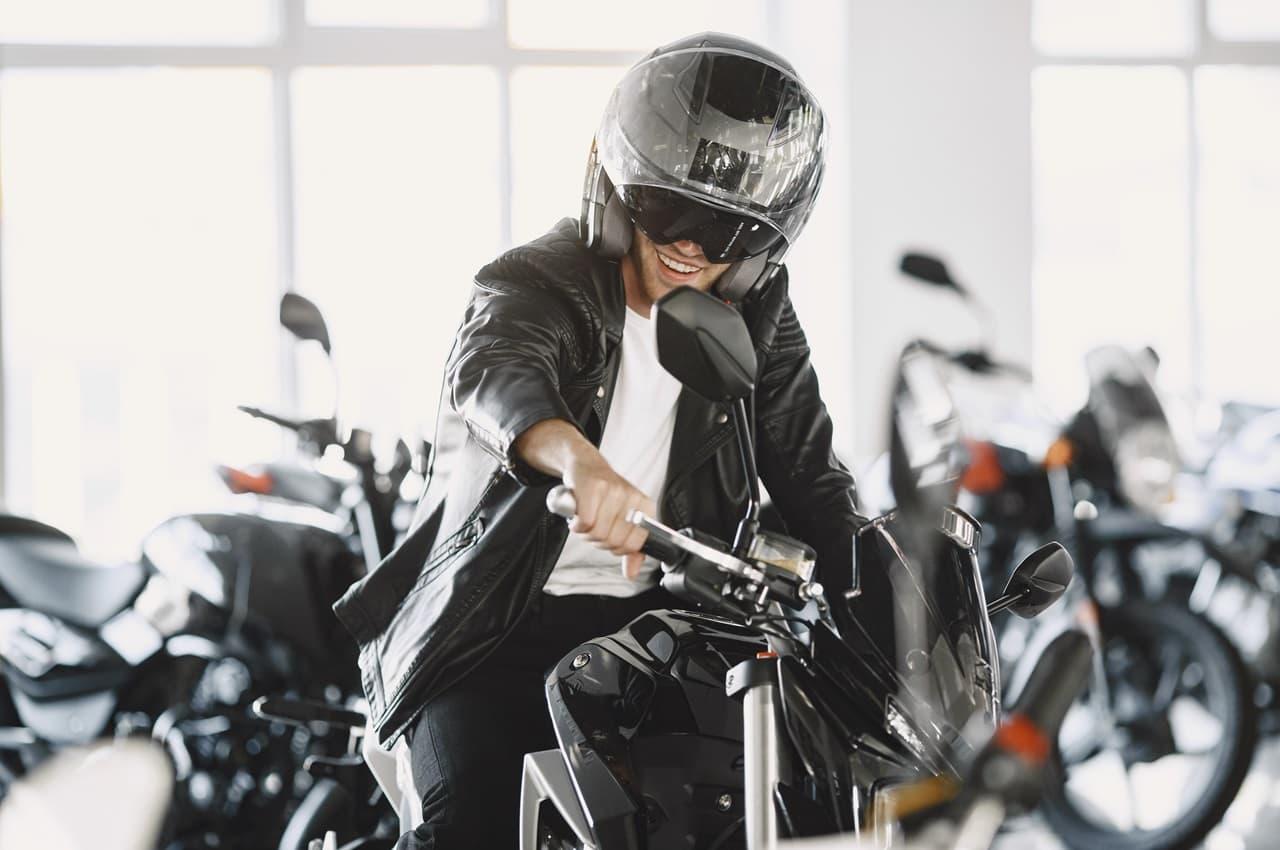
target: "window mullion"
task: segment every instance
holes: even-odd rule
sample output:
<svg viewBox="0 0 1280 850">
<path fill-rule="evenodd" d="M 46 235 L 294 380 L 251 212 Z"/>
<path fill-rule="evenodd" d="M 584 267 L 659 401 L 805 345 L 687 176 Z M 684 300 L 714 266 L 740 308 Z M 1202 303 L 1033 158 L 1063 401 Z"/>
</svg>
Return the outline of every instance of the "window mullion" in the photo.
<svg viewBox="0 0 1280 850">
<path fill-rule="evenodd" d="M 501 56 L 497 69 L 498 75 L 498 179 L 499 196 L 498 201 L 500 239 L 499 243 L 504 249 L 511 246 L 513 237 L 513 162 L 511 80 L 515 62 L 508 37 L 509 29 L 509 0 L 492 0 L 492 23 L 500 34 Z"/>
<path fill-rule="evenodd" d="M 293 71 L 300 51 L 305 23 L 305 0 L 278 0 L 278 38 L 280 49 L 271 67 L 272 81 L 272 129 L 274 150 L 277 238 L 277 288 L 281 295 L 294 290 L 297 284 L 296 251 L 297 237 L 294 176 L 293 111 L 291 84 Z M 297 410 L 300 403 L 296 348 L 288 334 L 281 330 L 276 333 L 279 341 L 280 394 L 281 402 L 286 410 Z"/>
<path fill-rule="evenodd" d="M 1205 390 L 1204 377 L 1203 321 L 1200 291 L 1199 266 L 1200 249 L 1199 242 L 1199 143 L 1197 129 L 1198 118 L 1196 75 L 1194 67 L 1184 72 L 1187 89 L 1187 200 L 1187 286 L 1189 329 L 1190 376 L 1192 393 L 1197 397 Z"/>
</svg>

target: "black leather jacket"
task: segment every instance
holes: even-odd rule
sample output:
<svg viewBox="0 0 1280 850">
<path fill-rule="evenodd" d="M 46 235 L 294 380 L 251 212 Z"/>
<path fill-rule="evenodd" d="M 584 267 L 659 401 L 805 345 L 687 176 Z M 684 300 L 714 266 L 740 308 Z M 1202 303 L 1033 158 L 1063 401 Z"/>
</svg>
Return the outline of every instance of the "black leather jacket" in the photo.
<svg viewBox="0 0 1280 850">
<path fill-rule="evenodd" d="M 523 465 L 512 454 L 512 441 L 530 426 L 549 417 L 573 421 L 597 445 L 603 433 L 619 362 L 626 303 L 618 264 L 588 253 L 568 218 L 540 240 L 512 250 L 480 271 L 448 362 L 431 473 L 419 510 L 420 524 L 378 568 L 348 590 L 334 610 L 359 643 L 362 680 L 380 742 L 387 745 L 413 722 L 424 703 L 469 672 L 495 648 L 541 589 L 567 537 L 566 522 L 546 511 L 545 496 L 556 482 Z M 852 535 L 859 523 L 854 506 L 853 479 L 832 453 L 832 427 L 809 358 L 809 348 L 790 303 L 785 270 L 742 311 L 756 346 L 759 366 L 755 404 L 758 472 L 793 534 L 816 548 L 820 578 L 833 594 L 850 583 Z M 658 503 L 661 519 L 676 527 L 691 526 L 730 541 L 748 495 L 728 410 L 685 390 L 679 399 L 667 481 Z"/>
</svg>

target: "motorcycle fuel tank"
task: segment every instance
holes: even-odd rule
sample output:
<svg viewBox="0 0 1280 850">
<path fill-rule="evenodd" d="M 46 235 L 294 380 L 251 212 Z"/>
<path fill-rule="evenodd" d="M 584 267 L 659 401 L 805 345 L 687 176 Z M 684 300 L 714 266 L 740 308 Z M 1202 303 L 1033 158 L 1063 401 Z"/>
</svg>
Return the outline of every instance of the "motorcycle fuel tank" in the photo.
<svg viewBox="0 0 1280 850">
<path fill-rule="evenodd" d="M 155 528 L 143 542 L 143 561 L 165 577 L 184 586 L 221 613 L 220 622 L 224 628 L 247 622 L 286 642 L 323 669 L 340 666 L 355 676 L 354 649 L 331 611 L 331 605 L 359 575 L 361 561 L 336 534 L 322 528 L 248 514 L 209 514 L 178 515 Z"/>
</svg>

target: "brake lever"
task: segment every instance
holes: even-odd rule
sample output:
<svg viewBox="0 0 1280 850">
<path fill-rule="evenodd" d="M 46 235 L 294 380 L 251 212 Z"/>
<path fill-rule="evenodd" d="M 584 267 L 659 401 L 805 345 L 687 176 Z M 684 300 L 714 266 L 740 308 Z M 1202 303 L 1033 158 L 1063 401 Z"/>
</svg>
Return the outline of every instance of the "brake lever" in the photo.
<svg viewBox="0 0 1280 850">
<path fill-rule="evenodd" d="M 711 563 L 722 571 L 757 584 L 763 583 L 766 577 L 763 571 L 735 557 L 731 554 L 707 545 L 675 530 L 638 510 L 634 510 L 627 516 L 627 521 L 644 529 L 662 545 L 679 550 Z"/>
<path fill-rule="evenodd" d="M 703 559 L 715 565 L 724 572 L 758 583 L 765 579 L 764 573 L 728 553 L 716 549 L 689 537 L 638 510 L 633 510 L 626 518 L 628 522 L 639 526 L 647 531 L 657 548 L 683 552 Z M 550 490 L 546 498 L 546 506 L 549 511 L 568 520 L 574 519 L 577 512 L 576 495 L 572 489 L 563 485 L 558 485 Z M 656 553 L 645 552 L 668 564 L 673 560 Z"/>
</svg>

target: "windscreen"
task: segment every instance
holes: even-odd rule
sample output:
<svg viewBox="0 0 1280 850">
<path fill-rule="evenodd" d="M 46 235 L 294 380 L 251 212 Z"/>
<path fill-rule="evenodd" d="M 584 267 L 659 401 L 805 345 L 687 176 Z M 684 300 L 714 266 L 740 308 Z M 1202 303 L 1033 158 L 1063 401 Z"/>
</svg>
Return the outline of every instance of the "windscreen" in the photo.
<svg viewBox="0 0 1280 850">
<path fill-rule="evenodd" d="M 859 656 L 876 664 L 891 687 L 883 718 L 888 731 L 901 739 L 923 759 L 949 762 L 968 746 L 979 746 L 990 734 L 998 717 L 1000 684 L 994 637 L 986 611 L 986 603 L 972 547 L 955 540 L 943 515 L 932 529 L 900 514 L 860 532 L 856 548 L 863 593 L 849 605 L 854 628 L 845 640 Z"/>
<path fill-rule="evenodd" d="M 1119 346 L 1105 346 L 1093 350 L 1085 357 L 1090 384 L 1088 408 L 1096 423 L 1103 447 L 1110 456 L 1116 472 L 1116 486 L 1122 496 L 1137 508 L 1154 514 L 1172 499 L 1175 479 L 1181 468 L 1181 460 L 1175 438 L 1149 373 L 1155 364 L 1146 364 L 1133 352 Z"/>
</svg>

